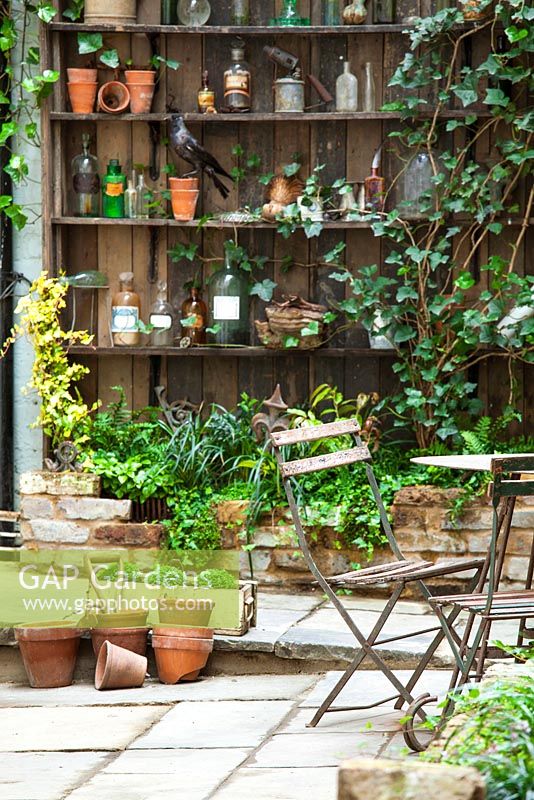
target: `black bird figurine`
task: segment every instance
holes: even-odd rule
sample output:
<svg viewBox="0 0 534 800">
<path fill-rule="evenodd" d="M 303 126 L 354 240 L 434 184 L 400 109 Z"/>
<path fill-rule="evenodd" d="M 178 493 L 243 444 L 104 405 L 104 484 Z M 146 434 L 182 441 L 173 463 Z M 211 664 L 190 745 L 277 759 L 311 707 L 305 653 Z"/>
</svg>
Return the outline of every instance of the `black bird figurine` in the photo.
<svg viewBox="0 0 534 800">
<path fill-rule="evenodd" d="M 222 197 L 226 199 L 230 191 L 216 175 L 221 175 L 233 181 L 234 180 L 211 154 L 204 149 L 186 127 L 182 113 L 172 114 L 170 122 L 170 141 L 173 148 L 180 157 L 193 166 L 194 170 L 183 177 L 196 174 L 202 170 L 211 178 Z"/>
</svg>

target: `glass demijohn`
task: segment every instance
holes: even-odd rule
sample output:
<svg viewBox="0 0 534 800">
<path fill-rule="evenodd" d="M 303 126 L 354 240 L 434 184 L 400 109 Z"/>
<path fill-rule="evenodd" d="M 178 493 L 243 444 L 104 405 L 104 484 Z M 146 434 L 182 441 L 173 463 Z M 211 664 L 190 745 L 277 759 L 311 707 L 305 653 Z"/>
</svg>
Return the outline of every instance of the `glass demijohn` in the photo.
<svg viewBox="0 0 534 800">
<path fill-rule="evenodd" d="M 224 266 L 211 277 L 209 288 L 209 303 L 211 322 L 212 327 L 217 331 L 214 335 L 215 343 L 223 345 L 247 345 L 249 341 L 249 302 L 248 279 L 246 274 L 235 262 L 230 253 L 226 252 Z"/>
<path fill-rule="evenodd" d="M 74 158 L 72 162 L 72 213 L 78 217 L 98 217 L 100 212 L 100 182 L 97 157 L 89 153 L 90 137 L 87 133 L 82 138 L 82 153 Z"/>
<path fill-rule="evenodd" d="M 336 111 L 341 112 L 348 112 L 357 111 L 358 107 L 358 81 L 355 75 L 350 72 L 350 62 L 345 61 L 343 65 L 343 73 L 337 78 L 336 85 Z"/>
<path fill-rule="evenodd" d="M 154 328 L 150 335 L 151 345 L 161 347 L 172 346 L 173 342 L 173 321 L 174 321 L 172 305 L 167 300 L 167 283 L 161 280 L 158 284 L 158 292 L 156 301 L 153 304 L 150 311 L 149 322 Z"/>
<path fill-rule="evenodd" d="M 179 22 L 185 26 L 196 27 L 204 25 L 208 22 L 211 12 L 211 6 L 208 0 L 179 0 L 177 10 Z"/>
</svg>

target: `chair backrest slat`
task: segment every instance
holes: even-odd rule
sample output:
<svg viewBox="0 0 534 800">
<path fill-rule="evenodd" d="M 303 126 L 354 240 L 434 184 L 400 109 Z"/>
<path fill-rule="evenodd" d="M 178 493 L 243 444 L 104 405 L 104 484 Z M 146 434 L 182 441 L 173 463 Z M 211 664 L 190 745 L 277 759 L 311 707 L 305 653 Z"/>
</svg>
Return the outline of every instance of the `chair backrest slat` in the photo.
<svg viewBox="0 0 534 800">
<path fill-rule="evenodd" d="M 371 455 L 369 449 L 365 446 L 354 448 L 321 455 L 313 457 L 283 463 L 280 468 L 284 478 L 338 467 L 358 462 L 371 461 Z"/>
<path fill-rule="evenodd" d="M 497 456 L 492 460 L 491 467 L 494 478 L 493 497 L 527 496 L 534 495 L 534 454 L 519 454 L 517 455 L 508 455 L 501 457 Z M 525 480 L 509 478 L 502 475 L 511 473 L 533 473 Z"/>
<path fill-rule="evenodd" d="M 354 420 L 343 420 L 337 422 L 324 424 L 316 426 L 308 426 L 280 432 L 275 432 L 271 434 L 271 438 L 275 446 L 278 447 L 297 444 L 303 442 L 310 442 L 328 438 L 350 434 L 357 434 L 360 430 L 358 423 Z"/>
</svg>

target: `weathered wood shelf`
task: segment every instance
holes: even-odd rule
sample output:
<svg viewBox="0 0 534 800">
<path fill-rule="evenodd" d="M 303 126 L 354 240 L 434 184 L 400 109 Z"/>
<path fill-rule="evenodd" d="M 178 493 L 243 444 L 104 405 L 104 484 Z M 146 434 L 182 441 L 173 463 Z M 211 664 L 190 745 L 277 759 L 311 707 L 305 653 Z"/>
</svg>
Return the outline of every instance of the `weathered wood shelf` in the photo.
<svg viewBox="0 0 534 800">
<path fill-rule="evenodd" d="M 343 112 L 330 111 L 326 112 L 257 112 L 241 114 L 224 113 L 210 114 L 201 114 L 187 111 L 184 115 L 185 121 L 191 123 L 209 124 L 236 123 L 260 123 L 296 121 L 301 122 L 329 122 L 359 120 L 363 121 L 372 120 L 392 120 L 401 119 L 401 114 L 396 112 Z M 128 113 L 118 115 L 102 113 L 78 114 L 71 112 L 60 112 L 54 111 L 50 113 L 50 120 L 66 122 L 164 122 L 171 118 L 171 113 L 132 114 Z M 455 119 L 463 119 L 466 115 L 466 109 L 459 110 L 444 110 L 438 117 L 443 120 Z M 487 109 L 471 111 L 480 119 L 491 118 L 490 114 Z M 427 115 L 422 110 L 417 116 L 430 118 L 434 115 L 429 111 Z"/>
<path fill-rule="evenodd" d="M 277 350 L 260 347 L 229 347 L 213 346 L 184 348 L 176 347 L 152 347 L 148 346 L 130 347 L 123 346 L 109 347 L 76 346 L 69 348 L 69 353 L 73 355 L 96 356 L 136 356 L 141 357 L 160 356 L 194 358 L 210 357 L 215 358 L 223 357 L 230 358 L 265 358 L 293 356 L 297 355 L 302 356 L 332 358 L 357 357 L 391 357 L 395 355 L 395 351 L 386 349 L 357 348 L 320 348 L 316 350 L 307 350 L 291 349 Z"/>
<path fill-rule="evenodd" d="M 141 34 L 179 34 L 216 35 L 228 34 L 233 35 L 260 35 L 271 36 L 303 34 L 324 35 L 333 35 L 391 33 L 397 33 L 408 32 L 414 26 L 407 23 L 359 25 L 353 26 L 235 26 L 219 25 L 191 27 L 179 25 L 166 25 L 138 24 L 118 25 L 54 22 L 49 25 L 50 30 L 62 32 L 91 32 Z"/>
<path fill-rule="evenodd" d="M 56 225 L 89 226 L 114 226 L 157 227 L 176 227 L 199 228 L 199 220 L 193 220 L 188 222 L 171 219 L 126 219 L 63 217 L 52 218 L 52 223 Z M 201 228 L 230 229 L 263 229 L 276 231 L 277 224 L 259 221 L 239 223 L 214 219 L 203 223 Z M 371 225 L 366 222 L 346 221 L 326 221 L 322 223 L 324 229 L 332 230 L 369 229 Z"/>
</svg>

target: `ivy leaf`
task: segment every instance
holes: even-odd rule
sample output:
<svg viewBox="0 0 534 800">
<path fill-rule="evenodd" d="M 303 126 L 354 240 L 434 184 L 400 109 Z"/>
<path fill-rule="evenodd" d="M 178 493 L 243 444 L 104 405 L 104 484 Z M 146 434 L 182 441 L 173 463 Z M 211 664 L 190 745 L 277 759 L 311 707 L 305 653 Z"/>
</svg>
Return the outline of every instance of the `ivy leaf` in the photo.
<svg viewBox="0 0 534 800">
<path fill-rule="evenodd" d="M 334 248 L 325 254 L 322 260 L 326 263 L 338 262 L 338 257 L 342 254 L 346 247 L 346 244 L 343 242 L 339 242 Z"/>
<path fill-rule="evenodd" d="M 315 222 L 311 220 L 305 219 L 303 225 L 304 229 L 307 239 L 320 236 L 323 229 L 322 223 L 318 221 Z"/>
<path fill-rule="evenodd" d="M 103 39 L 101 33 L 78 33 L 77 37 L 78 43 L 78 52 L 81 54 L 88 54 L 96 52 L 103 47 Z"/>
<path fill-rule="evenodd" d="M 286 177 L 291 177 L 297 174 L 301 167 L 300 163 L 296 162 L 291 162 L 293 163 L 283 166 L 283 172 Z"/>
<path fill-rule="evenodd" d="M 261 282 L 255 284 L 250 291 L 250 295 L 255 295 L 265 302 L 269 302 L 272 298 L 274 290 L 278 284 L 269 279 L 266 279 Z"/>
<path fill-rule="evenodd" d="M 44 22 L 48 24 L 53 20 L 57 13 L 57 9 L 53 6 L 46 2 L 38 3 L 37 10 L 37 14 L 39 18 Z"/>
<path fill-rule="evenodd" d="M 217 323 L 211 327 L 206 328 L 206 332 L 213 335 L 217 335 L 220 332 L 221 328 L 221 323 Z"/>
<path fill-rule="evenodd" d="M 403 325 L 399 325 L 395 331 L 393 338 L 394 342 L 398 344 L 408 341 L 416 336 L 416 331 L 410 326 L 405 324 Z"/>
<path fill-rule="evenodd" d="M 18 132 L 18 124 L 14 121 L 3 123 L 0 129 L 0 145 L 5 144 L 7 140 Z"/>
<path fill-rule="evenodd" d="M 184 327 L 192 327 L 196 324 L 197 320 L 197 315 L 193 314 L 188 317 L 185 318 L 180 320 L 180 324 Z"/>
<path fill-rule="evenodd" d="M 167 252 L 173 262 L 176 262 L 185 259 L 191 262 L 195 259 L 198 251 L 198 245 L 194 244 L 186 245 L 179 243 L 175 245 L 176 246 Z"/>
<path fill-rule="evenodd" d="M 486 91 L 486 96 L 484 100 L 484 104 L 489 105 L 504 107 L 509 106 L 510 100 L 504 93 L 501 89 L 489 88 Z"/>
<path fill-rule="evenodd" d="M 258 182 L 263 185 L 267 186 L 271 181 L 274 178 L 275 174 L 274 172 L 271 172 L 264 175 L 263 175 L 258 178 Z"/>
<path fill-rule="evenodd" d="M 120 64 L 120 59 L 118 53 L 116 49 L 105 50 L 100 56 L 99 59 L 102 63 L 111 68 L 114 69 L 118 68 Z"/>
<path fill-rule="evenodd" d="M 513 43 L 520 41 L 528 37 L 529 33 L 527 28 L 518 28 L 515 26 L 510 26 L 505 29 L 505 33 L 509 41 Z"/>
<path fill-rule="evenodd" d="M 300 342 L 299 338 L 292 336 L 283 336 L 283 344 L 284 348 L 295 348 L 299 346 Z"/>
<path fill-rule="evenodd" d="M 328 311 L 330 312 L 326 312 L 323 316 L 323 320 L 325 324 L 330 324 L 334 322 L 337 318 L 337 316 L 335 313 Z"/>
<path fill-rule="evenodd" d="M 310 321 L 309 325 L 301 329 L 301 336 L 305 337 L 306 336 L 318 335 L 319 331 L 319 321 Z"/>
<path fill-rule="evenodd" d="M 475 285 L 475 281 L 473 277 L 470 272 L 466 271 L 462 271 L 458 276 L 454 282 L 455 286 L 462 290 L 467 290 Z"/>
</svg>

